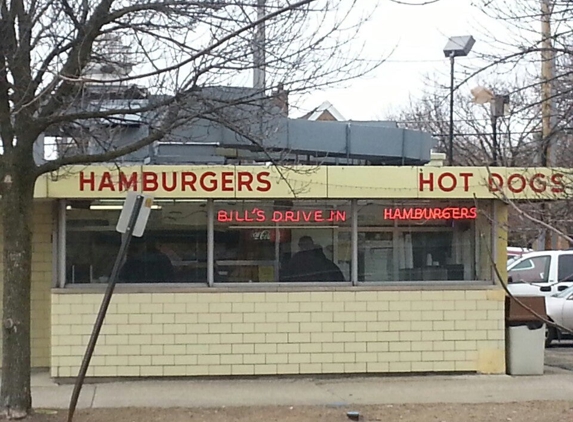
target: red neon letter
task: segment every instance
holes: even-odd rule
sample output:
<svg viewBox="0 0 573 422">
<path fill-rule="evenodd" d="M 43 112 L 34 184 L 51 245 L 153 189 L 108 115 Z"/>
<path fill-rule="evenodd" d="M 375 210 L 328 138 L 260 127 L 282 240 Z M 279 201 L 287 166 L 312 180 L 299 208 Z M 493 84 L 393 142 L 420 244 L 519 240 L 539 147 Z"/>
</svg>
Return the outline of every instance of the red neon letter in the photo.
<svg viewBox="0 0 573 422">
<path fill-rule="evenodd" d="M 229 216 L 227 212 L 223 210 L 219 210 L 217 213 L 217 221 L 222 222 L 232 222 L 232 220 Z"/>
</svg>

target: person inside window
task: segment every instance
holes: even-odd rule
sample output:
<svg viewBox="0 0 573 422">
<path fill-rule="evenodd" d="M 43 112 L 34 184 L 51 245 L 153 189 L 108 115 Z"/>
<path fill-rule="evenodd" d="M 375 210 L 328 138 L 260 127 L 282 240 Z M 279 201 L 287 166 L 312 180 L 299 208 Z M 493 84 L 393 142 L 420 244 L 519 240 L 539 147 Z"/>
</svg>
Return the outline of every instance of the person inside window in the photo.
<svg viewBox="0 0 573 422">
<path fill-rule="evenodd" d="M 173 282 L 175 278 L 174 269 L 170 259 L 158 249 L 156 243 L 152 241 L 147 246 L 143 243 L 136 242 L 132 244 L 125 263 L 120 273 L 120 281 L 130 283 L 144 283 Z"/>
<path fill-rule="evenodd" d="M 308 236 L 302 236 L 299 240 L 298 244 L 299 250 L 290 260 L 284 269 L 281 281 L 295 282 L 338 281 L 344 281 L 344 277 L 339 267 L 332 261 L 326 257 L 321 246 L 314 243 L 312 237 Z"/>
</svg>

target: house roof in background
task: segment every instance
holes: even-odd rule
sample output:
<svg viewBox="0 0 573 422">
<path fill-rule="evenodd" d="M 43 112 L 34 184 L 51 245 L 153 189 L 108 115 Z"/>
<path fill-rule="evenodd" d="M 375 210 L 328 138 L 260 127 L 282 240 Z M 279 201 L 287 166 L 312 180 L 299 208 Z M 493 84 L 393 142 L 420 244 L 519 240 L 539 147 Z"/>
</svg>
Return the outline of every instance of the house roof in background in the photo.
<svg viewBox="0 0 573 422">
<path fill-rule="evenodd" d="M 346 121 L 345 117 L 328 101 L 322 102 L 322 104 L 312 111 L 301 117 L 303 119 L 315 121 L 318 120 L 325 120 Z M 330 115 L 330 119 L 328 115 Z"/>
</svg>

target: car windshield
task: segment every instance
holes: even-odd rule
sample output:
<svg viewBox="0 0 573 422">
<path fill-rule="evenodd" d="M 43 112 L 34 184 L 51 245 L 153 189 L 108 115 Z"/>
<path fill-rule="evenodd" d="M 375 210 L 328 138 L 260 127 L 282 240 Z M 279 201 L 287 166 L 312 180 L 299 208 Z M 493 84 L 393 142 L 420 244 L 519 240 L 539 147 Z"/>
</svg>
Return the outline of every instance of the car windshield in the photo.
<svg viewBox="0 0 573 422">
<path fill-rule="evenodd" d="M 573 285 L 558 293 L 553 295 L 554 297 L 561 298 L 566 298 L 573 293 Z"/>
<path fill-rule="evenodd" d="M 508 267 L 513 261 L 514 261 L 518 258 L 520 257 L 518 256 L 509 256 L 507 262 Z"/>
</svg>

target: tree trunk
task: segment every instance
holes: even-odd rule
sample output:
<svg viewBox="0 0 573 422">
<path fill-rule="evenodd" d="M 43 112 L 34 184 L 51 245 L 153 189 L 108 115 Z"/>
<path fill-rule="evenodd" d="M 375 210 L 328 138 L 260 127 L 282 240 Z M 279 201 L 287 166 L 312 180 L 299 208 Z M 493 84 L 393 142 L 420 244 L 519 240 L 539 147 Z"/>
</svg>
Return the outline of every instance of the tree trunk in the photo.
<svg viewBox="0 0 573 422">
<path fill-rule="evenodd" d="M 2 331 L 2 376 L 0 392 L 0 405 L 5 415 L 10 418 L 22 418 L 28 415 L 32 407 L 30 386 L 31 358 L 30 330 L 31 320 L 31 272 L 32 250 L 32 228 L 34 177 L 24 170 L 23 166 L 15 164 L 7 166 L 4 176 L 1 201 L 3 230 L 4 263 Z"/>
</svg>

